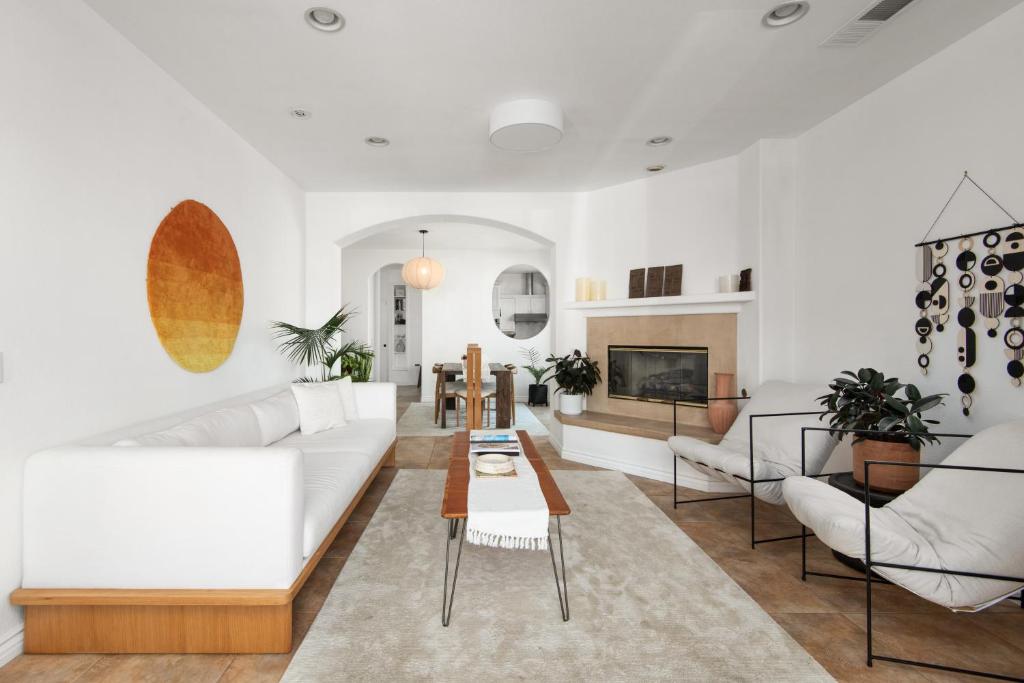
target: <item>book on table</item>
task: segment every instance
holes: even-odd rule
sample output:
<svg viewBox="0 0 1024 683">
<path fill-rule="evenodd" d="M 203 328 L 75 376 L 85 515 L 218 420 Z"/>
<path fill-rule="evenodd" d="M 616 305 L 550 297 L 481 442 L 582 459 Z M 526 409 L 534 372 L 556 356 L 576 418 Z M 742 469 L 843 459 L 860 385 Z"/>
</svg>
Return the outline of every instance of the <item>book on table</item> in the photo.
<svg viewBox="0 0 1024 683">
<path fill-rule="evenodd" d="M 472 430 L 470 434 L 470 453 L 476 454 L 489 453 L 502 454 L 512 456 L 517 456 L 521 454 L 521 447 L 517 436 L 513 430 Z"/>
<path fill-rule="evenodd" d="M 489 443 L 501 443 L 518 442 L 518 436 L 514 430 L 508 429 L 496 430 L 470 430 L 470 443 L 484 442 Z"/>
</svg>

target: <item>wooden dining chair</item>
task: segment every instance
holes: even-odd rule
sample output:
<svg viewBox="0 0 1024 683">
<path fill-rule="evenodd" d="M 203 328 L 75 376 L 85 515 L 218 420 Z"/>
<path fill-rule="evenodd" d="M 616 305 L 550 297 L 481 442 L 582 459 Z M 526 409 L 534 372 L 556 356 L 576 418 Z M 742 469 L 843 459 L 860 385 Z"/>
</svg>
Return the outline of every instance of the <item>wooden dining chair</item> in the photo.
<svg viewBox="0 0 1024 683">
<path fill-rule="evenodd" d="M 451 399 L 455 401 L 456 417 L 458 417 L 458 403 L 456 395 L 457 391 L 465 389 L 465 382 L 447 381 L 443 369 L 443 364 L 439 363 L 433 366 L 433 370 L 436 378 L 435 382 L 434 403 L 434 421 L 436 425 L 439 421 L 441 412 L 447 410 L 447 401 Z"/>
</svg>

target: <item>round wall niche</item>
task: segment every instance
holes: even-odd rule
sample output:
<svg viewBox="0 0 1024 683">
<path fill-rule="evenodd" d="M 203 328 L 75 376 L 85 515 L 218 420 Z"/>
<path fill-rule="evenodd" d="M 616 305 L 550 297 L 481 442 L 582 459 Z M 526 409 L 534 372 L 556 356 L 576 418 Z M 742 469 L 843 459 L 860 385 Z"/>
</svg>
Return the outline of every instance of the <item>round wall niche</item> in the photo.
<svg viewBox="0 0 1024 683">
<path fill-rule="evenodd" d="M 504 335 L 517 340 L 525 340 L 534 337 L 546 328 L 548 323 L 550 302 L 548 282 L 544 276 L 536 267 L 527 265 L 516 265 L 505 269 L 495 280 L 492 291 L 492 312 L 495 325 Z"/>
</svg>

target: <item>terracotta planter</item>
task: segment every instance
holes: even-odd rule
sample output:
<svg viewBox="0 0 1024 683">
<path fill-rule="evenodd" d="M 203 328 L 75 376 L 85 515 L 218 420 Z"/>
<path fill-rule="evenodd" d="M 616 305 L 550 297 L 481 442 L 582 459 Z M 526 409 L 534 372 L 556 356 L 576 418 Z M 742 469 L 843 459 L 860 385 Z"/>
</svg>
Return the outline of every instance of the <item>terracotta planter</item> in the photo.
<svg viewBox="0 0 1024 683">
<path fill-rule="evenodd" d="M 920 452 L 906 442 L 892 441 L 881 441 L 873 439 L 862 439 L 853 445 L 853 478 L 859 484 L 864 485 L 864 460 L 916 463 L 920 463 Z M 889 492 L 903 492 L 913 486 L 919 479 L 919 472 L 918 468 L 902 467 L 886 467 L 882 465 L 871 465 L 871 489 Z"/>
<path fill-rule="evenodd" d="M 717 401 L 709 401 L 708 412 L 708 418 L 712 429 L 715 433 L 724 434 L 731 426 L 737 417 L 738 411 L 735 401 Z M 715 373 L 715 397 L 726 397 L 735 395 L 733 389 L 734 373 Z"/>
</svg>

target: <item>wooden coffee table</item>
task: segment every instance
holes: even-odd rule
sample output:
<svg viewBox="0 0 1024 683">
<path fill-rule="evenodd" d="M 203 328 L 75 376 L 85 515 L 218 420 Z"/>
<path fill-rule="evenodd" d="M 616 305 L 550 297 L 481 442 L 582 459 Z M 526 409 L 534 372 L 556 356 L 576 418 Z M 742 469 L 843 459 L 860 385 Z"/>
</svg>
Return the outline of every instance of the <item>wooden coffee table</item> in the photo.
<svg viewBox="0 0 1024 683">
<path fill-rule="evenodd" d="M 449 522 L 446 537 L 444 587 L 442 611 L 442 625 L 447 627 L 450 622 L 468 515 L 467 500 L 470 480 L 469 461 L 469 432 L 463 431 L 454 435 L 440 515 Z M 560 578 L 550 534 L 547 539 L 563 622 L 570 620 L 560 517 L 572 514 L 570 509 L 546 465 L 526 431 L 521 430 L 517 432 L 524 455 L 536 472 L 541 490 L 545 498 L 550 515 L 555 518 L 558 533 L 561 574 Z M 448 581 L 452 543 L 458 537 L 458 546 L 450 589 Z"/>
</svg>

